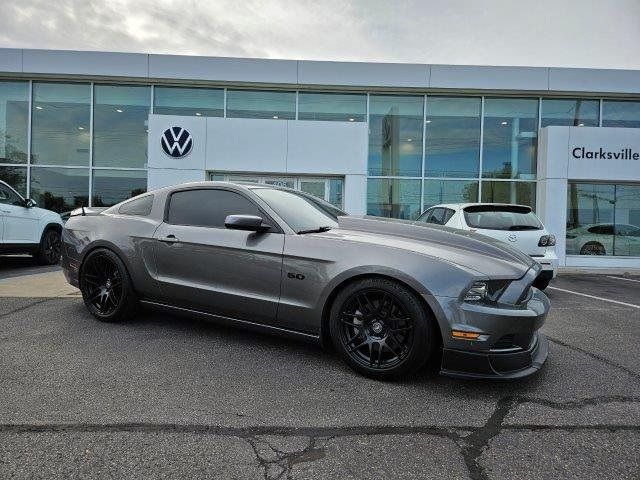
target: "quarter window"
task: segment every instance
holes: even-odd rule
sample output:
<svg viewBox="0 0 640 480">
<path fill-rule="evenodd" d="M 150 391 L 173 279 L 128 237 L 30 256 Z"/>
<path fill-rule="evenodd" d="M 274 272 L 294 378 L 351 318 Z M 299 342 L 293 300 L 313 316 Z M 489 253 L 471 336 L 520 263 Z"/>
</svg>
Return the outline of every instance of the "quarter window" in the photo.
<svg viewBox="0 0 640 480">
<path fill-rule="evenodd" d="M 236 214 L 264 216 L 257 206 L 246 198 L 238 193 L 226 190 L 210 189 L 203 189 L 199 190 L 189 190 L 176 192 L 171 195 L 167 220 L 171 224 L 209 227 L 224 228 L 226 216 Z"/>
<path fill-rule="evenodd" d="M 150 214 L 152 209 L 154 197 L 153 195 L 146 195 L 146 196 L 132 200 L 124 204 L 119 208 L 118 213 L 128 215 L 146 216 Z"/>
</svg>

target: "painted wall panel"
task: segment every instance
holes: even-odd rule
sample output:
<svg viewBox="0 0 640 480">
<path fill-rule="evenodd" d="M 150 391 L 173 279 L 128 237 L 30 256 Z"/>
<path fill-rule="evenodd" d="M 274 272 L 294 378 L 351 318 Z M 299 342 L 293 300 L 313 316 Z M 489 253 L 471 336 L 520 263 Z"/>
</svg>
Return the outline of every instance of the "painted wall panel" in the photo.
<svg viewBox="0 0 640 480">
<path fill-rule="evenodd" d="M 69 75 L 93 75 L 127 77 L 148 77 L 148 55 L 131 53 L 95 52 L 65 51 L 39 50 L 24 49 L 23 54 L 23 72 L 28 73 L 35 73 Z"/>
</svg>

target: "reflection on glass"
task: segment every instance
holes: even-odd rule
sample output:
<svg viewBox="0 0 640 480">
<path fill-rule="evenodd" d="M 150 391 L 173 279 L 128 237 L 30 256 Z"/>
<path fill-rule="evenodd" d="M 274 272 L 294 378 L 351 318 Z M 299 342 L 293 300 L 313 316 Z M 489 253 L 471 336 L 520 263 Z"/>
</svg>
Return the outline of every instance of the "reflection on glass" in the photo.
<svg viewBox="0 0 640 480">
<path fill-rule="evenodd" d="M 482 181 L 481 201 L 485 203 L 500 203 L 526 205 L 531 207 L 535 212 L 536 206 L 536 182 Z"/>
<path fill-rule="evenodd" d="M 640 256 L 640 185 L 630 185 L 620 184 L 615 186 L 615 194 L 616 200 L 614 205 L 615 227 L 615 234 L 613 254 L 624 256 Z"/>
<path fill-rule="evenodd" d="M 485 99 L 483 145 L 483 177 L 502 178 L 520 178 L 534 180 L 536 173 L 536 157 L 538 118 L 538 99 L 487 98 Z"/>
<path fill-rule="evenodd" d="M 227 117 L 234 118 L 284 119 L 295 119 L 295 92 L 267 91 L 245 90 L 227 90 Z"/>
<path fill-rule="evenodd" d="M 307 92 L 300 92 L 298 102 L 298 119 L 303 120 L 337 121 L 362 122 L 366 120 L 366 95 L 360 94 L 325 93 Z"/>
<path fill-rule="evenodd" d="M 322 199 L 325 199 L 325 180 L 312 180 L 300 179 L 300 190 L 306 193 L 308 193 Z"/>
<path fill-rule="evenodd" d="M 90 122 L 90 104 L 91 86 L 87 84 L 33 83 L 32 135 L 32 147 L 31 152 L 32 162 L 43 165 L 64 165 L 89 166 Z"/>
<path fill-rule="evenodd" d="M 624 101 L 604 100 L 602 109 L 603 111 L 602 126 L 607 127 L 617 127 L 640 128 L 640 102 L 636 101 Z"/>
<path fill-rule="evenodd" d="M 224 90 L 220 89 L 194 88 L 170 87 L 154 87 L 154 113 L 158 114 L 192 116 L 199 116 L 222 117 L 224 112 Z"/>
<path fill-rule="evenodd" d="M 89 168 L 62 168 L 32 167 L 31 172 L 31 197 L 37 202 L 38 206 L 61 213 L 83 206 L 88 206 Z"/>
<path fill-rule="evenodd" d="M 96 169 L 93 172 L 92 206 L 99 207 L 108 207 L 127 199 L 145 192 L 147 188 L 147 171 L 110 170 Z"/>
<path fill-rule="evenodd" d="M 328 202 L 339 208 L 343 208 L 343 180 L 338 178 L 331 178 L 329 181 L 329 195 Z"/>
<path fill-rule="evenodd" d="M 0 166 L 0 180 L 6 183 L 21 194 L 24 197 L 26 197 L 27 191 L 27 167 L 16 167 Z"/>
<path fill-rule="evenodd" d="M 428 97 L 426 108 L 425 171 L 426 176 L 465 177 L 477 177 L 479 166 L 480 131 L 480 112 L 481 100 L 477 98 L 453 97 Z"/>
<path fill-rule="evenodd" d="M 369 150 L 368 167 L 369 175 L 376 176 L 422 176 L 422 163 L 423 109 L 424 97 L 412 96 L 372 95 L 369 101 Z"/>
<path fill-rule="evenodd" d="M 129 86 L 95 85 L 94 90 L 95 97 L 94 104 L 94 129 L 93 162 L 94 166 L 119 167 L 132 167 L 136 168 L 145 167 L 147 162 L 147 127 L 150 104 L 150 88 L 145 86 Z"/>
<path fill-rule="evenodd" d="M 546 98 L 542 100 L 542 113 L 541 126 L 598 126 L 599 122 L 599 100 L 577 99 L 552 99 Z"/>
<path fill-rule="evenodd" d="M 421 189 L 420 180 L 380 179 L 368 179 L 367 204 L 367 214 L 376 216 L 406 219 L 416 219 L 420 213 L 421 203 Z"/>
<path fill-rule="evenodd" d="M 27 163 L 27 141 L 28 119 L 28 82 L 0 82 L 0 163 Z"/>
<path fill-rule="evenodd" d="M 569 182 L 567 205 L 566 253 L 570 255 L 597 255 L 640 256 L 640 186 L 620 184 L 601 184 Z"/>
<path fill-rule="evenodd" d="M 478 181 L 435 180 L 424 180 L 424 204 L 423 209 L 426 209 L 434 205 L 446 203 L 471 203 L 478 202 Z"/>
</svg>

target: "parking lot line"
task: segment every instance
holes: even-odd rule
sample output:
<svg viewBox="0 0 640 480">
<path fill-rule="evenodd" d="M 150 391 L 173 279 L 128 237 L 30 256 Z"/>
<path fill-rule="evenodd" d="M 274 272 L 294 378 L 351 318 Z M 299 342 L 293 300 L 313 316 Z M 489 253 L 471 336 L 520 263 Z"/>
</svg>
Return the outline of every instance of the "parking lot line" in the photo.
<svg viewBox="0 0 640 480">
<path fill-rule="evenodd" d="M 586 297 L 611 303 L 617 304 L 634 308 L 640 309 L 640 305 L 623 302 L 595 296 L 583 293 L 565 289 L 556 287 L 548 286 L 548 289 L 556 290 L 577 295 Z"/>
<path fill-rule="evenodd" d="M 640 280 L 627 278 L 614 276 L 606 276 L 607 278 L 621 280 L 629 281 L 634 282 L 640 283 Z"/>
</svg>

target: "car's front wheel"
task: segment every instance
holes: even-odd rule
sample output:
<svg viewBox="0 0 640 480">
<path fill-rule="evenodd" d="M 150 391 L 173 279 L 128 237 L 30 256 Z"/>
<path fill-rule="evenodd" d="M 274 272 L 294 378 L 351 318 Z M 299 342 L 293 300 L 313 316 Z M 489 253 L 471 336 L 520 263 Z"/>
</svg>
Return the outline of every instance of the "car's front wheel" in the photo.
<svg viewBox="0 0 640 480">
<path fill-rule="evenodd" d="M 429 358 L 435 341 L 435 321 L 430 313 L 426 311 L 415 294 L 398 282 L 382 278 L 367 278 L 351 283 L 338 294 L 333 302 L 330 314 L 330 333 L 334 346 L 347 363 L 358 372 L 371 377 L 381 379 L 396 377 L 413 372 L 423 366 Z"/>
<path fill-rule="evenodd" d="M 96 319 L 106 322 L 118 322 L 126 320 L 134 313 L 137 303 L 131 280 L 123 262 L 115 253 L 107 249 L 99 248 L 89 253 L 83 262 L 80 274 L 80 288 L 85 305 L 90 312 Z"/>
</svg>

